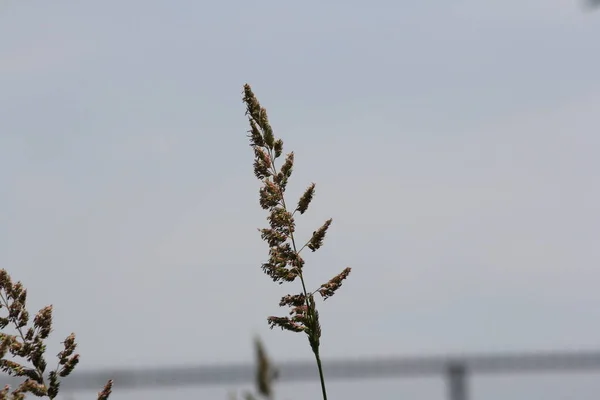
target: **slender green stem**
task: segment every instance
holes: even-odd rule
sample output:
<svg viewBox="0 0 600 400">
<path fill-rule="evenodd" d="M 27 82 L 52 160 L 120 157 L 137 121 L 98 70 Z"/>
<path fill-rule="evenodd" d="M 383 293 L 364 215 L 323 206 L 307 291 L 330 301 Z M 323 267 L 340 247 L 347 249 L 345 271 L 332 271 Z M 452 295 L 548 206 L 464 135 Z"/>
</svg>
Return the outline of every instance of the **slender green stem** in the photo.
<svg viewBox="0 0 600 400">
<path fill-rule="evenodd" d="M 323 400 L 327 400 L 327 395 L 326 390 L 325 383 L 321 361 L 318 349 L 317 351 L 314 352 L 315 354 L 317 364 L 321 383 L 321 387 L 323 396 Z"/>
<path fill-rule="evenodd" d="M 324 377 L 322 365 L 318 348 L 313 348 L 313 350 L 318 368 L 321 386 L 323 398 L 323 400 L 327 400 L 327 395 Z M 307 306 L 307 310 L 310 310 L 310 306 L 307 292 L 303 277 L 300 271 L 299 275 L 301 280 L 304 294 L 306 299 Z M 295 246 L 293 236 L 292 239 L 292 244 L 295 252 Z M 314 316 L 311 317 L 314 318 Z"/>
</svg>

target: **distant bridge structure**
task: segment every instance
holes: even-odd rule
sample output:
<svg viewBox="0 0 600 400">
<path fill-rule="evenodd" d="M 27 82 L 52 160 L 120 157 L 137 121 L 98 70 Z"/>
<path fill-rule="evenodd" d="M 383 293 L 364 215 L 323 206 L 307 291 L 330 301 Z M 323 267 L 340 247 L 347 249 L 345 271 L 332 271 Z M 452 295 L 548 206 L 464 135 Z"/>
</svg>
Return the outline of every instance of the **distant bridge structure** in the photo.
<svg viewBox="0 0 600 400">
<path fill-rule="evenodd" d="M 522 353 L 417 357 L 353 358 L 323 361 L 328 381 L 336 381 L 379 378 L 446 377 L 448 400 L 469 400 L 468 378 L 473 375 L 538 373 L 600 371 L 600 351 L 588 352 L 577 352 Z M 251 364 L 235 364 L 233 365 L 196 365 L 131 369 L 108 369 L 93 371 L 76 371 L 61 383 L 61 390 L 66 391 L 93 390 L 98 392 L 110 378 L 114 380 L 115 389 L 124 390 L 209 385 L 248 384 L 255 380 L 255 367 Z M 277 382 L 284 383 L 319 380 L 313 361 L 274 363 L 278 373 Z M 16 385 L 20 381 L 6 376 L 0 384 Z"/>
</svg>

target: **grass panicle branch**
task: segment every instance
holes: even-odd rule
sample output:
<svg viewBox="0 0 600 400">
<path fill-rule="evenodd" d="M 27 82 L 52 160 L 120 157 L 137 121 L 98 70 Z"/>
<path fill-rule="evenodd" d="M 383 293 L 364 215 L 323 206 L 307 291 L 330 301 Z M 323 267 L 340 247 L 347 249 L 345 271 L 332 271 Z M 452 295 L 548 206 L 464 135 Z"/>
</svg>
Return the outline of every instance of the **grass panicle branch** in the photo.
<svg viewBox="0 0 600 400">
<path fill-rule="evenodd" d="M 14 283 L 6 270 L 0 269 L 0 310 L 6 310 L 6 316 L 0 316 L 0 330 L 4 330 L 9 324 L 13 326 L 15 334 L 0 333 L 0 370 L 12 376 L 25 378 L 23 382 L 11 392 L 8 386 L 0 390 L 0 400 L 23 400 L 28 392 L 38 397 L 56 398 L 60 388 L 60 378 L 70 375 L 79 362 L 80 356 L 74 352 L 77 346 L 73 332 L 62 342 L 64 348 L 57 355 L 58 360 L 56 368 L 46 373 L 47 363 L 45 357 L 46 346 L 44 342 L 52 332 L 52 313 L 53 309 L 51 305 L 43 308 L 35 315 L 30 326 L 30 316 L 26 308 L 27 292 L 20 282 Z M 98 395 L 98 400 L 106 400 L 110 394 L 113 381 L 109 381 L 102 391 Z"/>
<path fill-rule="evenodd" d="M 314 296 L 317 292 L 324 299 L 331 297 L 347 278 L 351 270 L 347 268 L 312 292 L 307 291 L 304 276 L 304 261 L 300 254 L 306 246 L 314 252 L 322 246 L 332 219 L 328 219 L 321 227 L 317 229 L 303 246 L 299 249 L 294 235 L 296 226 L 294 216 L 298 211 L 301 215 L 306 212 L 315 195 L 315 184 L 311 183 L 300 198 L 292 211 L 286 204 L 285 194 L 294 166 L 294 152 L 289 152 L 278 169 L 275 162 L 283 153 L 283 141 L 275 136 L 269 122 L 266 109 L 261 106 L 250 86 L 246 83 L 243 90 L 243 98 L 250 127 L 248 135 L 254 154 L 254 174 L 262 183 L 259 193 L 259 205 L 268 212 L 269 228 L 259 229 L 262 239 L 269 245 L 269 260 L 261 265 L 263 270 L 275 283 L 292 282 L 299 278 L 303 291 L 299 294 L 284 296 L 279 305 L 290 307 L 289 317 L 268 317 L 268 322 L 271 328 L 277 327 L 294 332 L 303 332 L 307 335 L 310 346 L 315 357 L 320 376 L 323 399 L 327 400 L 327 394 L 319 350 L 321 334 L 321 328 Z"/>
</svg>

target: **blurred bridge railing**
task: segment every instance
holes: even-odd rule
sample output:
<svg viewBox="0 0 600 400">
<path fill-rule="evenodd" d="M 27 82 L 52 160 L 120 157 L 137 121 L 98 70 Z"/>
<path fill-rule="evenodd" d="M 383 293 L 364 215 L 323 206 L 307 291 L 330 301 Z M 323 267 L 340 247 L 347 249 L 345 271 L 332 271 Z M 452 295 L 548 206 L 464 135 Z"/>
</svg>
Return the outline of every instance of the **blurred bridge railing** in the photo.
<svg viewBox="0 0 600 400">
<path fill-rule="evenodd" d="M 323 360 L 327 380 L 369 379 L 397 377 L 402 378 L 433 376 L 444 376 L 447 380 L 448 400 L 468 400 L 468 379 L 470 375 L 549 372 L 570 372 L 600 370 L 600 352 L 563 352 L 516 354 L 435 356 L 414 358 L 393 357 L 381 358 L 353 358 L 334 360 Z M 108 369 L 96 371 L 77 371 L 60 383 L 63 391 L 100 390 L 109 378 L 114 380 L 115 390 L 137 389 L 157 387 L 238 384 L 253 383 L 255 376 L 255 367 L 251 364 L 240 364 L 236 365 L 211 365 L 145 368 L 141 369 Z M 292 382 L 318 380 L 318 375 L 313 361 L 276 363 L 275 368 L 279 371 L 277 382 Z M 20 381 L 6 377 L 0 383 L 14 385 Z"/>
</svg>

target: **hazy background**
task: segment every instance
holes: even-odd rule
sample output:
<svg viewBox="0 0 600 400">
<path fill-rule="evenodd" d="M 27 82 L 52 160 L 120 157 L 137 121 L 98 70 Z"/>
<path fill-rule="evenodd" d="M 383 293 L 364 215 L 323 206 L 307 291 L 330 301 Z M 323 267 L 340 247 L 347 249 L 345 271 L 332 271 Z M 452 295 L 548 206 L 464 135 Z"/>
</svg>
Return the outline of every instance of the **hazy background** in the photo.
<svg viewBox="0 0 600 400">
<path fill-rule="evenodd" d="M 600 13 L 586 13 L 579 2 L 554 0 L 486 1 L 221 1 L 4 1 L 0 3 L 0 264 L 27 286 L 32 312 L 51 302 L 55 308 L 55 330 L 48 354 L 56 354 L 61 339 L 75 330 L 83 358 L 79 370 L 104 367 L 252 361 L 252 334 L 261 334 L 274 360 L 306 359 L 312 356 L 304 336 L 268 330 L 266 316 L 286 313 L 277 306 L 280 295 L 299 290 L 295 285 L 277 286 L 259 269 L 268 252 L 256 229 L 268 223 L 260 207 L 241 95 L 242 84 L 249 82 L 268 112 L 277 135 L 296 153 L 296 168 L 288 194 L 297 197 L 311 181 L 317 182 L 317 194 L 309 213 L 298 221 L 304 238 L 330 216 L 335 219 L 323 250 L 307 257 L 307 278 L 313 288 L 349 265 L 354 271 L 337 295 L 322 306 L 322 357 L 432 354 L 462 352 L 600 349 L 600 245 L 600 187 L 598 183 L 600 134 Z M 600 391 L 600 375 L 580 376 L 520 377 L 473 379 L 473 399 L 593 399 Z M 330 398 L 442 399 L 444 390 L 442 380 L 368 381 L 330 384 Z M 316 382 L 279 388 L 283 399 L 317 398 Z M 179 398 L 225 398 L 227 388 L 195 389 L 175 393 Z M 113 399 L 163 398 L 166 393 L 121 392 L 116 384 Z"/>
</svg>

